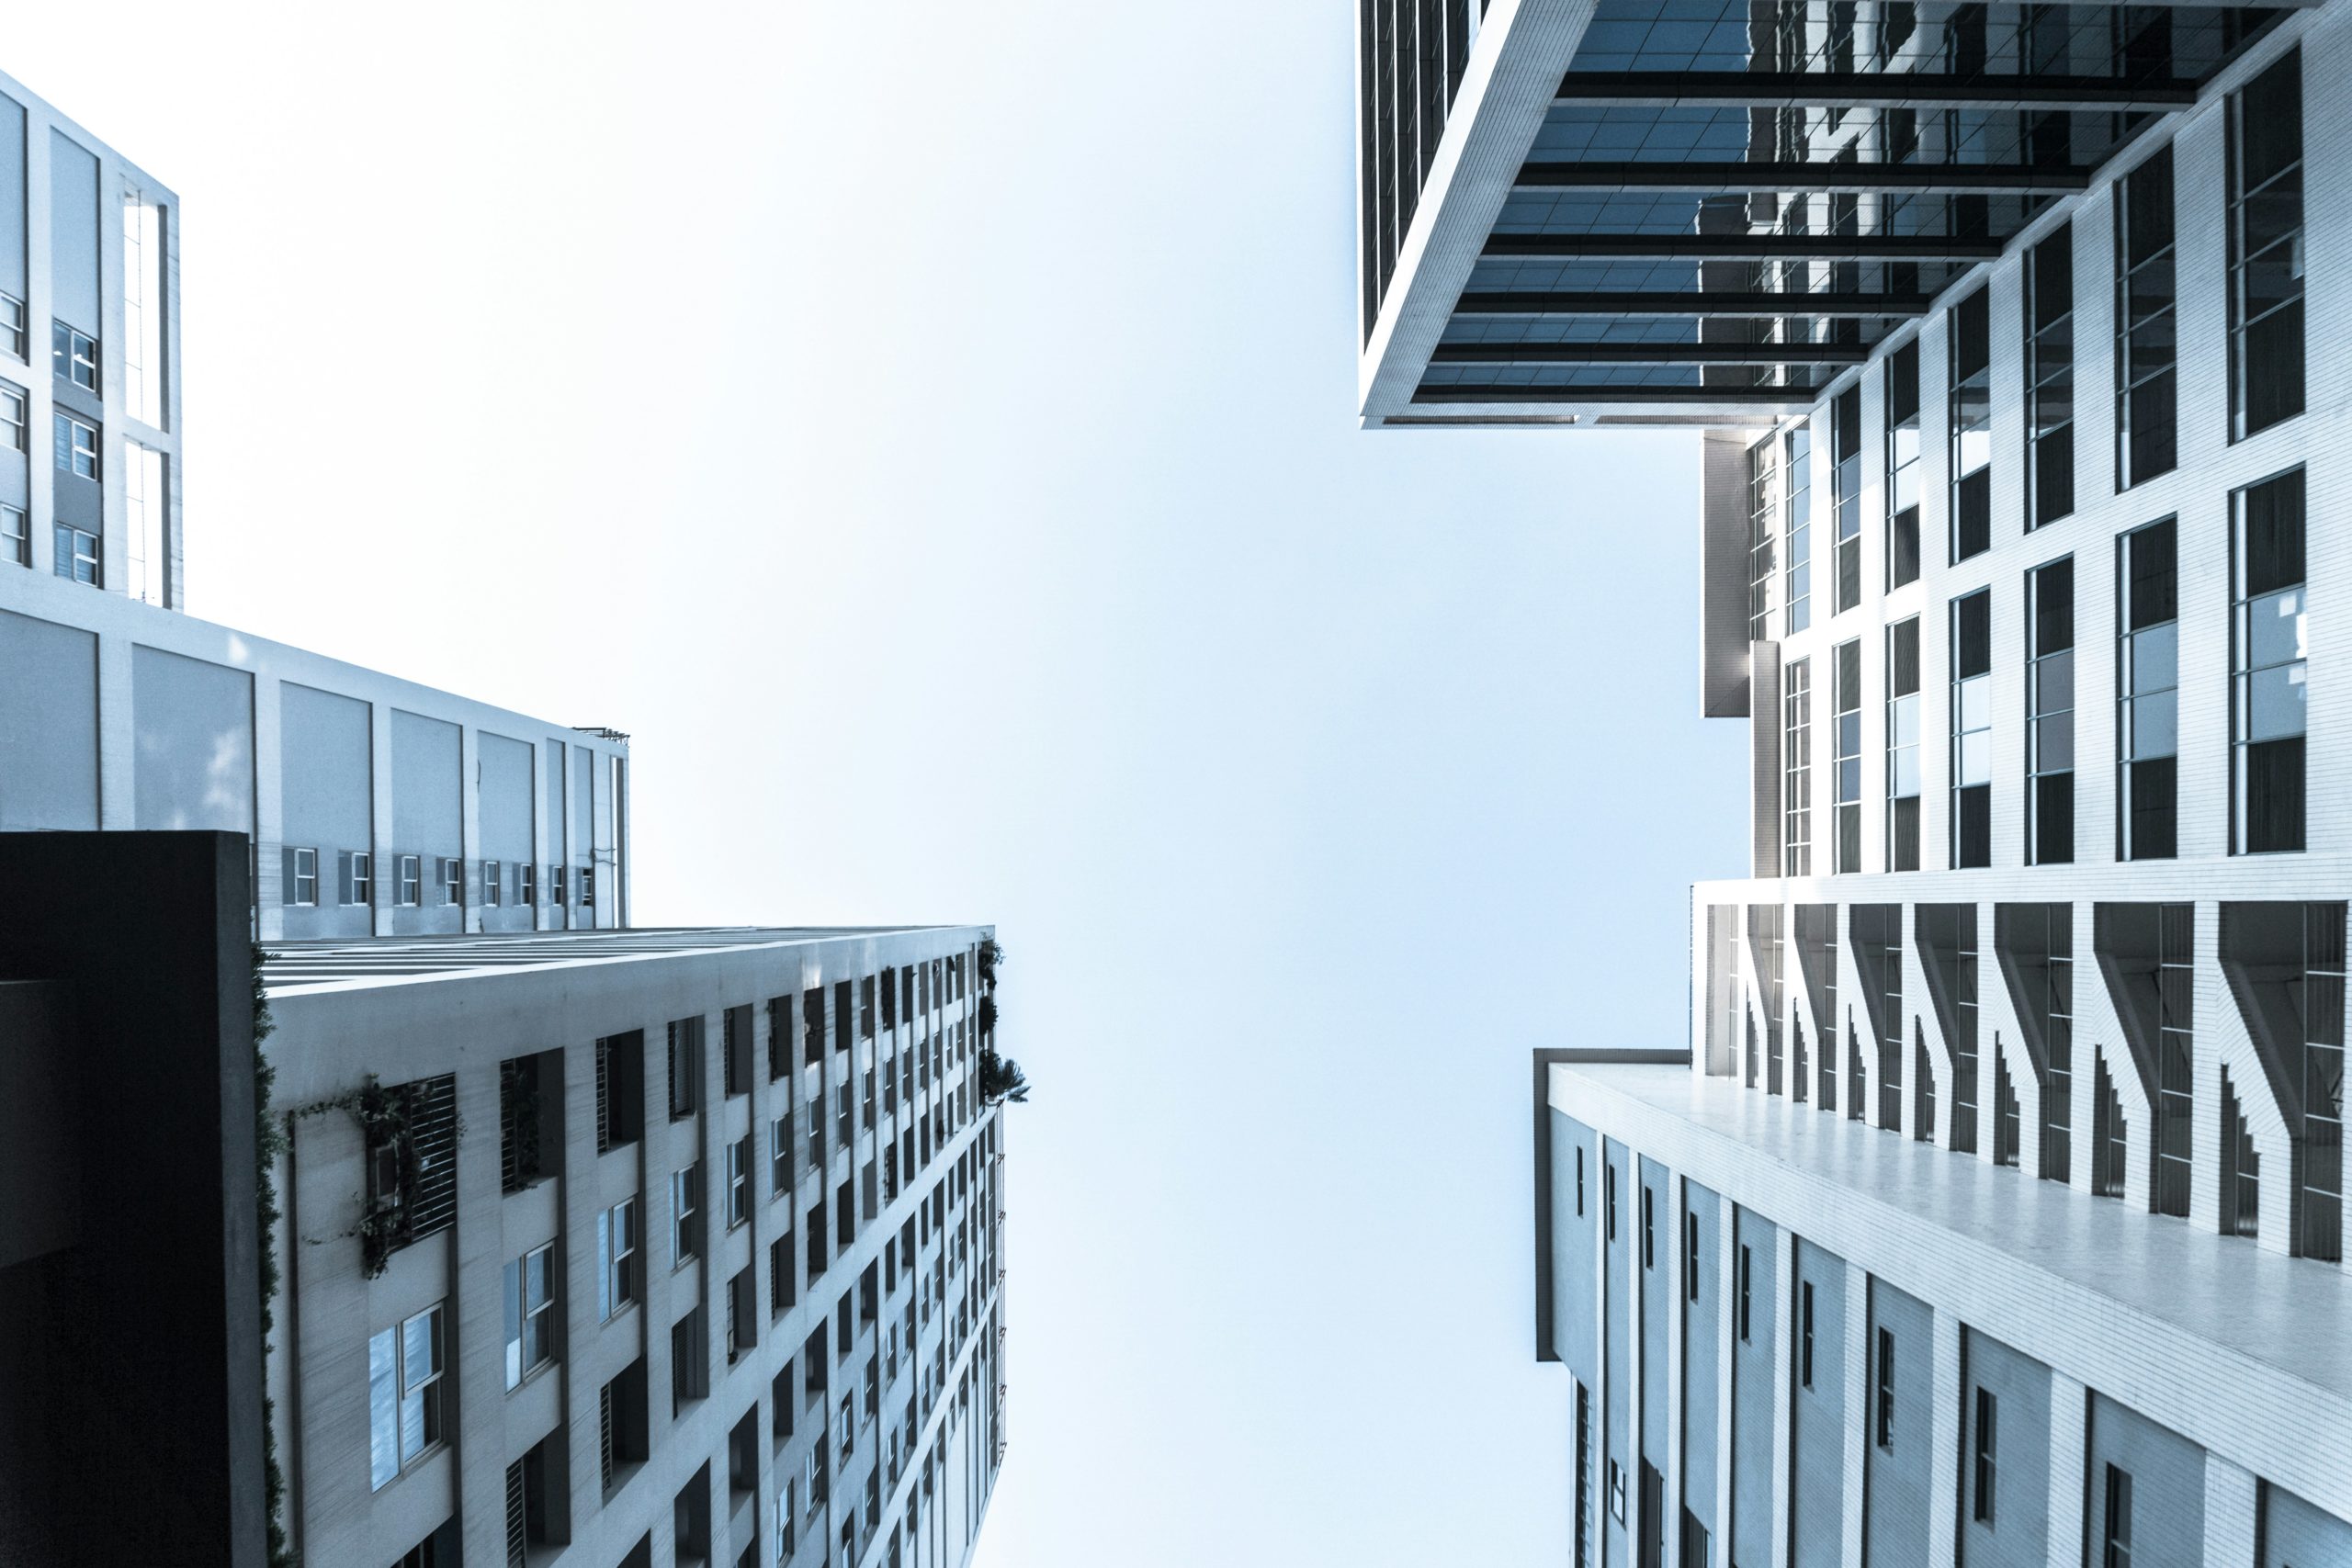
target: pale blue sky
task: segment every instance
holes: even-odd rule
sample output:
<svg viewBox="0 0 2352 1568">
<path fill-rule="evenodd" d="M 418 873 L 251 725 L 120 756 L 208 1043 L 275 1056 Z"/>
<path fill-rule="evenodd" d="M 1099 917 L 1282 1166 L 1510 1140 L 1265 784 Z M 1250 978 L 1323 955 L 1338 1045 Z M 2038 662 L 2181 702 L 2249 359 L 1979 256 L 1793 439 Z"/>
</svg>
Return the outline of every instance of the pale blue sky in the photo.
<svg viewBox="0 0 2352 1568">
<path fill-rule="evenodd" d="M 550 717 L 633 732 L 638 914 L 649 921 L 995 920 L 1008 950 L 1002 1038 L 1038 1086 L 1008 1131 L 1010 1452 L 981 1568 L 1562 1562 L 1567 1546 L 1565 1380 L 1532 1361 L 1528 1050 L 1542 1043 L 1668 1043 L 1683 1031 L 1686 883 L 1741 870 L 1741 728 L 1695 717 L 1695 436 L 1356 431 L 1351 0 L 984 6 L 97 6 L 13 15 L 1 63 L 183 196 L 190 571 L 197 614 Z"/>
</svg>

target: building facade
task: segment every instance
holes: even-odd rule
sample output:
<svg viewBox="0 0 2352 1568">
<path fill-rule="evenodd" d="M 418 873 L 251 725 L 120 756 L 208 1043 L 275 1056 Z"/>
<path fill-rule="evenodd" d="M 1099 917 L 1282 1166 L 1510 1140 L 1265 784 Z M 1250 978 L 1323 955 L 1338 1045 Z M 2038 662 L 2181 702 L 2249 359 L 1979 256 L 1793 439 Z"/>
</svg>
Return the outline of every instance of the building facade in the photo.
<svg viewBox="0 0 2352 1568">
<path fill-rule="evenodd" d="M 1374 0 L 1363 8 L 1365 254 L 1361 412 L 1367 424 L 1700 425 L 1702 713 L 1747 721 L 1749 865 L 1692 890 L 1690 1039 L 1679 1065 L 1545 1056 L 1537 1078 L 1539 1350 L 1571 1371 L 1576 1562 L 2352 1562 L 2352 1284 L 2343 1266 L 2344 931 L 2352 879 L 2352 671 L 2328 660 L 2325 606 L 2352 592 L 2352 536 L 2324 524 L 2344 505 L 2352 357 L 2326 348 L 2352 305 L 2352 226 L 2322 172 L 2352 167 L 2352 130 L 2334 111 L 2352 58 L 2352 8 L 1566 4 L 1414 6 Z"/>
<path fill-rule="evenodd" d="M 287 1278 L 269 1367 L 292 1543 L 309 1562 L 432 1563 L 957 1568 L 978 1529 L 1002 1452 L 1002 1120 L 978 1087 L 986 927 L 876 931 L 631 931 L 274 946 L 267 967 L 277 1107 L 293 1129 L 278 1174 Z"/>
</svg>

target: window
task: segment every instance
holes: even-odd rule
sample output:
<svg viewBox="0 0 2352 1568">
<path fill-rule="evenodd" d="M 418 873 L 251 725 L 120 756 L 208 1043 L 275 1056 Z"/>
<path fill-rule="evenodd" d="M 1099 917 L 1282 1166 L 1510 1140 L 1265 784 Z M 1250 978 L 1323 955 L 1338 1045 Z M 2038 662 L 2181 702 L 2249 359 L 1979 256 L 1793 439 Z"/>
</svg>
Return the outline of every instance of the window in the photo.
<svg viewBox="0 0 2352 1568">
<path fill-rule="evenodd" d="M 1858 638 L 1839 645 L 1833 650 L 1833 680 L 1837 850 L 1835 872 L 1844 874 L 1861 872 L 1860 780 L 1862 775 L 1860 751 L 1861 666 L 1860 642 Z"/>
<path fill-rule="evenodd" d="M 52 351 L 53 371 L 57 378 L 94 393 L 99 390 L 99 359 L 97 340 L 62 321 L 52 320 Z"/>
<path fill-rule="evenodd" d="M 552 908 L 562 908 L 567 906 L 566 868 L 559 864 L 549 864 L 548 871 L 549 900 Z"/>
<path fill-rule="evenodd" d="M 583 908 L 593 908 L 596 902 L 595 879 L 595 868 L 592 865 L 579 867 L 578 882 L 580 903 Z"/>
<path fill-rule="evenodd" d="M 544 1246 L 506 1265 L 503 1277 L 505 1342 L 505 1387 L 511 1391 L 534 1371 L 550 1362 L 554 1353 L 552 1246 Z"/>
<path fill-rule="evenodd" d="M 164 278 L 164 209 L 160 205 L 142 199 L 143 192 L 125 191 L 122 210 L 122 279 L 125 401 L 131 415 L 155 427 L 164 423 L 162 328 L 165 299 Z"/>
<path fill-rule="evenodd" d="M 21 361 L 28 358 L 28 313 L 24 301 L 9 295 L 0 293 L 0 347 Z"/>
<path fill-rule="evenodd" d="M 1948 412 L 1950 559 L 1957 563 L 1990 548 L 1990 486 L 1991 427 L 1989 288 L 1982 287 L 1947 312 L 1950 371 Z"/>
<path fill-rule="evenodd" d="M 0 381 L 0 447 L 22 453 L 28 451 L 28 395 L 25 389 L 8 382 Z"/>
<path fill-rule="evenodd" d="M 597 1153 L 601 1154 L 634 1142 L 639 1137 L 642 1117 L 642 1034 L 634 1031 L 628 1035 L 598 1039 L 595 1045 Z"/>
<path fill-rule="evenodd" d="M 2072 230 L 2070 222 L 2029 250 L 2024 268 L 2027 397 L 2026 432 L 2028 529 L 2042 526 L 2069 515 L 2074 510 L 2074 351 Z"/>
<path fill-rule="evenodd" d="M 2333 1261 L 2342 1259 L 2343 1134 L 2346 908 L 2343 903 L 2310 903 L 2303 906 L 2303 960 L 2300 1002 L 2303 1019 L 2303 1159 L 2298 1249 L 2302 1257 Z"/>
<path fill-rule="evenodd" d="M 405 907 L 414 907 L 421 903 L 421 863 L 419 855 L 398 856 L 399 874 L 399 904 Z"/>
<path fill-rule="evenodd" d="M 1752 1249 L 1747 1244 L 1742 1244 L 1739 1248 L 1738 1275 L 1737 1328 L 1740 1340 L 1744 1343 L 1752 1343 Z"/>
<path fill-rule="evenodd" d="M 1786 496 L 1787 556 L 1785 587 L 1787 632 L 1792 636 L 1808 629 L 1810 623 L 1810 429 L 1801 425 L 1784 433 L 1784 486 Z"/>
<path fill-rule="evenodd" d="M 2300 49 L 2290 51 L 2229 99 L 2227 163 L 2231 439 L 2241 439 L 2301 412 L 2305 405 L 2303 151 Z"/>
<path fill-rule="evenodd" d="M 1836 587 L 1834 614 L 1852 609 L 1860 603 L 1861 517 L 1860 391 L 1858 385 L 1840 393 L 1832 402 L 1833 496 L 1836 532 L 1835 555 Z"/>
<path fill-rule="evenodd" d="M 1617 1235 L 1617 1186 L 1615 1168 L 1604 1161 L 1605 1232 L 1607 1240 L 1613 1243 Z"/>
<path fill-rule="evenodd" d="M 728 1186 L 727 1225 L 730 1229 L 746 1223 L 750 1217 L 752 1179 L 751 1173 L 752 1145 L 749 1134 L 728 1146 L 726 1152 Z"/>
<path fill-rule="evenodd" d="M 2306 693 L 2308 666 L 2304 474 L 2299 468 L 2233 493 L 2232 760 L 2233 852 L 2240 853 L 2299 851 L 2304 848 Z"/>
<path fill-rule="evenodd" d="M 1686 1256 L 1685 1264 L 1686 1297 L 1689 1302 L 1695 1303 L 1700 1300 L 1700 1261 L 1701 1241 L 1699 1218 L 1695 1213 L 1686 1213 Z"/>
<path fill-rule="evenodd" d="M 1585 1150 L 1579 1145 L 1575 1152 L 1576 1180 L 1575 1192 L 1577 1215 L 1581 1216 L 1586 1213 L 1585 1158 Z"/>
<path fill-rule="evenodd" d="M 96 533 L 60 523 L 54 525 L 54 571 L 56 576 L 93 586 L 101 585 L 99 536 Z"/>
<path fill-rule="evenodd" d="M 1747 450 L 1750 523 L 1748 544 L 1748 638 L 1751 642 L 1770 639 L 1770 591 L 1777 566 L 1774 558 L 1775 530 L 1781 503 L 1778 435 L 1770 434 Z"/>
<path fill-rule="evenodd" d="M 346 859 L 349 868 L 348 896 L 345 901 L 352 906 L 365 907 L 372 904 L 372 854 L 368 852 L 351 852 Z"/>
<path fill-rule="evenodd" d="M 752 1010 L 748 1005 L 727 1008 L 721 1014 L 723 1093 L 729 1098 L 749 1094 L 752 1079 Z"/>
<path fill-rule="evenodd" d="M 54 464 L 58 470 L 95 481 L 101 479 L 98 427 L 59 410 L 52 416 Z"/>
<path fill-rule="evenodd" d="M 2027 572 L 2028 625 L 2026 858 L 2030 864 L 2067 863 L 2073 862 L 2074 786 L 2074 561 L 2068 557 Z"/>
<path fill-rule="evenodd" d="M 667 1029 L 669 1115 L 673 1121 L 685 1119 L 696 1111 L 702 1069 L 703 1021 L 698 1017 L 670 1021 Z"/>
<path fill-rule="evenodd" d="M 2160 905 L 2155 908 L 2157 933 L 2156 1010 L 2158 1057 L 2156 1079 L 2154 1190 L 2151 1207 L 2156 1213 L 2186 1217 L 2189 1213 L 2193 1112 L 2194 905 L 2183 903 Z"/>
<path fill-rule="evenodd" d="M 1916 339 L 1887 356 L 1884 372 L 1885 460 L 1887 478 L 1887 588 L 1894 589 L 1917 581 L 1919 571 L 1920 412 L 1918 348 Z"/>
<path fill-rule="evenodd" d="M 1802 1387 L 1810 1390 L 1814 1385 L 1815 1317 L 1815 1286 L 1811 1280 L 1801 1282 L 1800 1303 L 1800 1374 Z"/>
<path fill-rule="evenodd" d="M 1645 1269 L 1653 1269 L 1655 1263 L 1654 1190 L 1645 1184 L 1641 1189 L 1643 1230 L 1642 1240 L 1642 1265 Z"/>
<path fill-rule="evenodd" d="M 1920 655 L 1918 617 L 1913 616 L 1886 628 L 1888 686 L 1886 716 L 1887 870 L 1897 872 L 1920 869 Z"/>
<path fill-rule="evenodd" d="M 2132 1476 L 2116 1465 L 2106 1465 L 2106 1495 L 2103 1513 L 2101 1568 L 2132 1568 Z"/>
<path fill-rule="evenodd" d="M 533 863 L 519 863 L 517 866 L 518 903 L 525 908 L 535 908 L 537 903 L 536 867 Z"/>
<path fill-rule="evenodd" d="M 599 1322 L 607 1321 L 638 1298 L 640 1269 L 637 1224 L 637 1201 L 632 1197 L 598 1214 L 597 1234 L 599 1273 Z"/>
<path fill-rule="evenodd" d="M 1951 682 L 1950 703 L 1951 728 L 1951 865 L 1957 869 L 1990 865 L 1992 711 L 1990 592 L 1987 588 L 1955 601 L 1951 607 Z"/>
<path fill-rule="evenodd" d="M 792 1168 L 789 1117 L 776 1117 L 770 1121 L 770 1154 L 772 1195 L 781 1195 L 788 1190 Z"/>
<path fill-rule="evenodd" d="M 1988 1526 L 1994 1523 L 1996 1474 L 1997 1402 L 1993 1391 L 1980 1385 L 1974 1393 L 1974 1447 L 1973 1518 Z"/>
<path fill-rule="evenodd" d="M 445 905 L 462 906 L 464 902 L 464 860 L 454 857 L 444 857 L 441 863 L 441 870 Z"/>
<path fill-rule="evenodd" d="M 2176 359 L 2173 157 L 2169 145 L 2152 155 L 2116 184 L 2116 488 L 2120 491 L 2172 469 L 2176 464 Z"/>
<path fill-rule="evenodd" d="M 1783 828 L 1784 875 L 1798 876 L 1811 875 L 1810 813 L 1810 660 L 1799 658 L 1784 669 Z"/>
<path fill-rule="evenodd" d="M 697 1255 L 700 1247 L 699 1207 L 702 1183 L 700 1161 L 673 1172 L 672 1184 L 673 1215 L 673 1267 L 681 1267 Z"/>
<path fill-rule="evenodd" d="M 294 848 L 290 850 L 292 874 L 289 903 L 300 907 L 315 907 L 318 901 L 318 851 L 314 848 Z"/>
<path fill-rule="evenodd" d="M 503 863 L 494 860 L 486 860 L 482 863 L 483 905 L 492 907 L 499 906 L 502 901 Z"/>
<path fill-rule="evenodd" d="M 1874 1427 L 1874 1438 L 1878 1448 L 1891 1452 L 1894 1446 L 1895 1407 L 1894 1359 L 1894 1339 L 1890 1329 L 1882 1327 L 1877 1330 Z"/>
<path fill-rule="evenodd" d="M 0 558 L 25 567 L 30 567 L 29 523 L 28 513 L 23 509 L 0 502 Z"/>
<path fill-rule="evenodd" d="M 163 605 L 168 601 L 169 559 L 165 546 L 166 516 L 164 476 L 165 454 L 127 439 L 122 444 L 121 490 L 124 502 L 127 581 L 122 584 L 129 596 L 141 602 Z"/>
<path fill-rule="evenodd" d="M 2177 765 L 2177 594 L 2175 524 L 2168 519 L 2122 536 L 2119 555 L 2120 626 L 2119 630 L 2119 856 L 2125 860 L 2168 859 L 2176 854 L 2176 794 Z"/>
<path fill-rule="evenodd" d="M 699 1303 L 673 1323 L 671 1339 L 671 1361 L 673 1419 L 683 1413 L 686 1405 L 708 1396 L 707 1314 L 704 1305 Z"/>
<path fill-rule="evenodd" d="M 444 1356 L 442 1308 L 437 1304 L 370 1338 L 369 1374 L 371 1489 L 379 1489 L 433 1450 L 443 1440 L 442 1379 Z"/>
</svg>

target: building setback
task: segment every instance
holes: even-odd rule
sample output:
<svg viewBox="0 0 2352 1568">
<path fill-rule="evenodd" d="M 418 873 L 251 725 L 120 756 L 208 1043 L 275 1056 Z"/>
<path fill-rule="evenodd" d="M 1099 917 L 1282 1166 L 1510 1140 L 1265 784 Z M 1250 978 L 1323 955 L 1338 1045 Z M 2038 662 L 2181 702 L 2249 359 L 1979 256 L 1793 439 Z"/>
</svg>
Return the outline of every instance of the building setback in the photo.
<svg viewBox="0 0 2352 1568">
<path fill-rule="evenodd" d="M 1368 4 L 1361 16 L 1363 253 L 1360 411 L 1367 425 L 1676 423 L 1702 427 L 1701 711 L 1748 725 L 1748 866 L 1692 891 L 1690 1040 L 1667 1062 L 1561 1051 L 1536 1062 L 1538 1354 L 1567 1367 L 1576 1563 L 2309 1563 L 2352 1562 L 2352 1284 L 2344 1269 L 2342 1114 L 2346 896 L 2352 887 L 2352 687 L 2324 633 L 2328 605 L 2352 597 L 2344 432 L 2352 358 L 2329 345 L 2352 308 L 2351 223 L 2320 171 L 2352 169 L 2352 7 L 1861 5 Z"/>
</svg>

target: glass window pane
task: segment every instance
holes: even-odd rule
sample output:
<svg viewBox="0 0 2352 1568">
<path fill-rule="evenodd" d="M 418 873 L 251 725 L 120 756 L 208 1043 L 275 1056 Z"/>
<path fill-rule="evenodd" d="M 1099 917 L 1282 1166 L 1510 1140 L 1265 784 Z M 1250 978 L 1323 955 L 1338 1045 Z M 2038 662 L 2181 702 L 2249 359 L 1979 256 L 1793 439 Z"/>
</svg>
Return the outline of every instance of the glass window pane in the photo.
<svg viewBox="0 0 2352 1568">
<path fill-rule="evenodd" d="M 2135 633 L 2130 640 L 2131 660 L 2130 692 L 2136 694 L 2163 691 L 2177 684 L 2177 623 L 2168 623 Z"/>
<path fill-rule="evenodd" d="M 2177 694 L 2168 692 L 2136 699 L 2129 705 L 2130 717 L 2129 757 L 2134 760 L 2174 756 L 2177 750 Z"/>
<path fill-rule="evenodd" d="M 2260 740 L 2303 734 L 2305 729 L 2306 664 L 2298 663 L 2255 671 L 2248 679 L 2249 739 Z"/>
<path fill-rule="evenodd" d="M 369 1345 L 370 1455 L 371 1486 L 380 1487 L 397 1475 L 399 1469 L 397 1429 L 397 1331 L 388 1329 L 371 1337 Z"/>
</svg>

